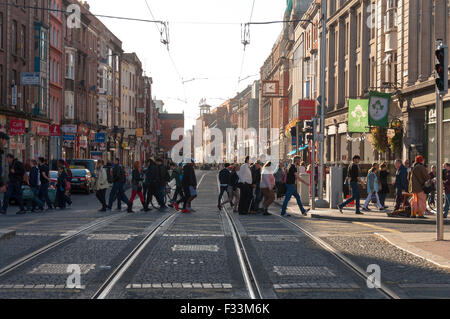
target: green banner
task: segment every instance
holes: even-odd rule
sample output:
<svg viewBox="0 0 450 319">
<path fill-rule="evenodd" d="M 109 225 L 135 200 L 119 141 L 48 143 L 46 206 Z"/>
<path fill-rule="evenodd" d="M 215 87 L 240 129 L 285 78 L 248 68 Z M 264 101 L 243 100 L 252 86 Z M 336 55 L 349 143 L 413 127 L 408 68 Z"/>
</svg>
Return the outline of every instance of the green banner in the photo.
<svg viewBox="0 0 450 319">
<path fill-rule="evenodd" d="M 361 100 L 349 99 L 349 103 L 348 128 L 348 132 L 355 133 L 364 133 L 369 131 L 368 126 L 368 110 L 369 100 L 365 99 L 366 100 Z"/>
<path fill-rule="evenodd" d="M 370 92 L 369 107 L 369 126 L 388 127 L 388 122 L 389 110 L 390 106 L 391 94 L 381 93 L 372 91 Z"/>
</svg>

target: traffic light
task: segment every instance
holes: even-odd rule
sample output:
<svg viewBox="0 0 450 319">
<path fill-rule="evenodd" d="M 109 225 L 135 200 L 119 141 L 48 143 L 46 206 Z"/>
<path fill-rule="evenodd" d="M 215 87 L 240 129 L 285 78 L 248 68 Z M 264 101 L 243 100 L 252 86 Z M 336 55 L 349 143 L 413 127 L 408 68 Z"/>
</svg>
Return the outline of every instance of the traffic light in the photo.
<svg viewBox="0 0 450 319">
<path fill-rule="evenodd" d="M 439 93 L 443 95 L 448 93 L 448 47 L 441 43 L 436 51 L 437 64 L 436 65 L 436 86 Z"/>
<path fill-rule="evenodd" d="M 305 124 L 305 131 L 307 134 L 306 133 L 306 138 L 308 141 L 313 140 L 314 140 L 314 122 L 312 121 L 306 121 Z"/>
<path fill-rule="evenodd" d="M 297 126 L 295 126 L 291 128 L 290 131 L 291 136 L 293 136 L 293 137 L 297 135 L 296 130 L 297 132 L 296 127 Z"/>
</svg>

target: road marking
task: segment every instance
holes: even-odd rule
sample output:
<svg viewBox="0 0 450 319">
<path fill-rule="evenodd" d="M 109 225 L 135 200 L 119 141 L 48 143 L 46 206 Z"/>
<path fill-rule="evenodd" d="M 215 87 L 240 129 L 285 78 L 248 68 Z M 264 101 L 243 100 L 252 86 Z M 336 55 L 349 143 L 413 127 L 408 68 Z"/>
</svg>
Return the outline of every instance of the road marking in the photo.
<svg viewBox="0 0 450 319">
<path fill-rule="evenodd" d="M 273 272 L 277 273 L 280 276 L 314 276 L 333 277 L 337 277 L 329 268 L 325 267 L 320 267 L 308 266 L 304 267 L 294 266 L 274 266 Z"/>
<path fill-rule="evenodd" d="M 54 275 L 52 274 L 61 275 L 65 275 L 70 273 L 67 270 L 70 265 L 71 264 L 41 264 L 39 267 L 35 268 L 31 271 L 30 270 L 29 274 L 47 274 Z M 95 269 L 96 264 L 77 264 L 80 268 L 81 272 L 80 274 L 84 275 L 91 271 L 91 270 Z"/>
<path fill-rule="evenodd" d="M 356 224 L 364 226 L 378 230 L 394 233 L 401 233 L 400 231 L 396 230 L 373 225 L 360 222 L 353 222 L 351 223 Z"/>
<path fill-rule="evenodd" d="M 136 237 L 135 236 L 128 234 L 90 234 L 87 239 L 90 240 L 98 240 L 117 241 L 124 241 L 128 240 L 132 237 Z"/>
<path fill-rule="evenodd" d="M 257 241 L 264 242 L 299 242 L 299 237 L 297 236 L 287 235 L 257 235 L 255 236 L 253 235 L 249 237 L 256 237 Z"/>
<path fill-rule="evenodd" d="M 216 245 L 175 245 L 171 248 L 173 252 L 174 251 L 182 251 L 201 252 L 217 252 L 219 251 L 219 247 Z"/>
<path fill-rule="evenodd" d="M 147 283 L 145 284 L 128 284 L 125 289 L 232 289 L 233 286 L 231 284 L 223 283 L 155 283 L 151 284 Z"/>
<path fill-rule="evenodd" d="M 0 290 L 32 290 L 30 289 L 37 290 L 74 290 L 72 291 L 80 290 L 84 290 L 86 286 L 82 285 L 74 288 L 70 287 L 65 286 L 67 285 L 44 284 L 33 285 L 13 284 L 6 284 L 4 285 L 0 285 Z"/>
<path fill-rule="evenodd" d="M 356 284 L 352 283 L 291 283 L 287 284 L 276 284 L 272 286 L 276 290 L 302 289 L 357 289 L 361 288 Z"/>
</svg>

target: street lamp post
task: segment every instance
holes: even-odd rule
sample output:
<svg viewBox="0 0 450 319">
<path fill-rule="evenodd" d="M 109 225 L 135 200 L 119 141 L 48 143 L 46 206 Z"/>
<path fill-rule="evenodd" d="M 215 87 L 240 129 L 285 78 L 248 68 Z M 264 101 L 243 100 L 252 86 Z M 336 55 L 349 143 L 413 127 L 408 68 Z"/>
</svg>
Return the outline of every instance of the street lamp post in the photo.
<svg viewBox="0 0 450 319">
<path fill-rule="evenodd" d="M 319 147 L 319 168 L 318 195 L 318 199 L 316 202 L 316 206 L 319 208 L 328 208 L 329 204 L 323 197 L 324 173 L 324 144 L 325 122 L 325 106 L 326 102 L 325 95 L 325 79 L 326 47 L 326 35 L 327 13 L 327 0 L 322 0 L 322 27 L 321 50 L 321 58 L 320 81 L 321 81 L 320 88 L 321 93 L 320 122 Z"/>
</svg>

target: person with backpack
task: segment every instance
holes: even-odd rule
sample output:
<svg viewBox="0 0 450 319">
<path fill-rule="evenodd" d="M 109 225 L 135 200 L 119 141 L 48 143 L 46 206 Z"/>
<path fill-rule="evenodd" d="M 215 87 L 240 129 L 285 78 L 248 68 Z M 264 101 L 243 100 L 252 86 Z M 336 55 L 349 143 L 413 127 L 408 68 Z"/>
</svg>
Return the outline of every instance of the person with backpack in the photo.
<svg viewBox="0 0 450 319">
<path fill-rule="evenodd" d="M 117 157 L 114 161 L 114 165 L 112 171 L 113 179 L 113 184 L 109 199 L 107 210 L 111 211 L 113 203 L 116 198 L 120 201 L 124 202 L 128 206 L 128 210 L 130 210 L 130 203 L 124 191 L 124 185 L 126 182 L 126 176 L 124 167 L 120 165 L 120 161 Z"/>
<path fill-rule="evenodd" d="M 411 218 L 425 218 L 424 214 L 427 207 L 426 202 L 427 196 L 425 191 L 426 186 L 426 182 L 429 181 L 429 175 L 425 166 L 424 165 L 424 158 L 420 155 L 415 157 L 415 162 L 410 172 L 410 177 L 409 192 L 413 194 L 413 198 L 411 208 Z"/>
<path fill-rule="evenodd" d="M 4 197 L 3 205 L 0 214 L 6 215 L 9 204 L 9 200 L 12 198 L 16 198 L 19 203 L 20 210 L 15 214 L 21 215 L 26 213 L 23 202 L 22 191 L 22 185 L 25 173 L 25 169 L 23 164 L 19 160 L 14 158 L 14 155 L 8 153 L 7 157 L 7 161 L 9 165 L 8 184 Z"/>
<path fill-rule="evenodd" d="M 231 179 L 230 164 L 226 163 L 223 168 L 219 173 L 220 193 L 218 199 L 218 209 L 221 210 L 223 209 L 223 205 L 231 202 L 232 195 L 229 191 L 229 187 L 231 183 Z M 222 198 L 225 192 L 227 192 L 228 196 L 228 201 L 222 203 Z"/>
<path fill-rule="evenodd" d="M 128 213 L 133 213 L 132 206 L 133 208 L 133 203 L 136 196 L 140 196 L 139 197 L 143 206 L 145 205 L 145 202 L 144 197 L 142 192 L 143 184 L 142 185 L 143 179 L 143 175 L 141 165 L 139 161 L 134 162 L 134 168 L 132 172 L 132 182 L 131 180 L 132 188 L 132 194 L 130 199 L 130 203 L 128 211 Z"/>
<path fill-rule="evenodd" d="M 347 178 L 350 180 L 350 185 L 352 192 L 352 197 L 343 203 L 339 204 L 338 208 L 342 214 L 343 212 L 343 208 L 355 200 L 356 215 L 364 215 L 360 210 L 360 193 L 359 184 L 365 185 L 360 177 L 360 169 L 359 165 L 361 158 L 359 155 L 355 155 L 352 160 L 352 164 L 349 165 Z"/>
<path fill-rule="evenodd" d="M 367 212 L 371 210 L 368 207 L 373 198 L 377 199 L 376 200 L 377 207 L 378 207 L 380 211 L 384 211 L 384 208 L 380 202 L 379 195 L 378 196 L 379 188 L 379 183 L 377 175 L 378 171 L 378 165 L 376 162 L 369 171 L 368 173 L 367 182 L 367 191 L 368 195 L 364 205 L 363 206 L 363 211 Z"/>
<path fill-rule="evenodd" d="M 183 197 L 182 180 L 182 165 L 181 163 L 178 167 L 175 163 L 171 163 L 172 174 L 171 175 L 170 180 L 175 180 L 176 184 L 176 189 L 174 195 L 170 201 L 170 202 L 168 206 L 170 207 L 174 207 L 176 202 L 177 202 L 178 196 Z"/>
<path fill-rule="evenodd" d="M 107 176 L 107 170 L 103 167 L 104 165 L 104 161 L 100 159 L 97 163 L 95 178 L 95 184 L 94 189 L 96 192 L 96 196 L 99 201 L 102 205 L 102 208 L 98 211 L 102 212 L 106 212 L 107 210 L 106 196 L 106 192 L 109 187 L 109 184 Z"/>
</svg>

